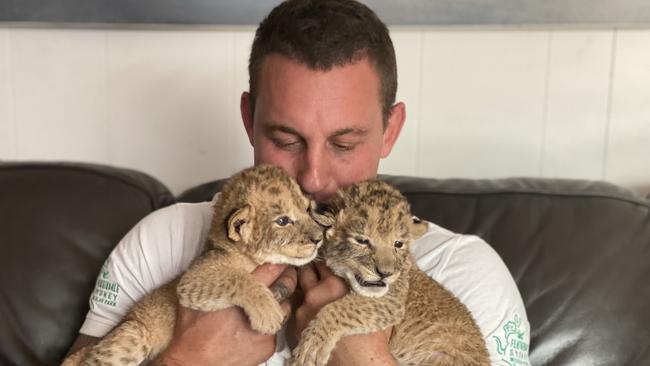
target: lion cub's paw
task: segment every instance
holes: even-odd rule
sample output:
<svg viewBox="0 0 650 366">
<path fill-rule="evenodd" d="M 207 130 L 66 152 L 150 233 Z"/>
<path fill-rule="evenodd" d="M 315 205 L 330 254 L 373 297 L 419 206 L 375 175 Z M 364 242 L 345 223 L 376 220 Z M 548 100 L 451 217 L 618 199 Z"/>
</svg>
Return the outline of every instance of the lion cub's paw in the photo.
<svg viewBox="0 0 650 366">
<path fill-rule="evenodd" d="M 312 351 L 306 348 L 301 352 L 297 352 L 297 354 L 288 360 L 286 366 L 325 366 L 329 358 L 329 352 L 322 352 L 322 348 L 320 353 L 318 348 Z"/>
<path fill-rule="evenodd" d="M 307 327 L 301 336 L 301 342 L 293 352 L 293 356 L 287 363 L 288 366 L 325 366 L 329 360 L 330 354 L 334 347 L 338 338 L 332 338 L 328 339 L 322 335 L 315 334 L 313 327 Z"/>
<path fill-rule="evenodd" d="M 248 305 L 244 309 L 249 318 L 251 324 L 251 328 L 261 333 L 268 334 L 274 334 L 278 332 L 284 323 L 286 316 L 279 303 L 271 296 L 265 301 L 255 301 Z"/>
</svg>

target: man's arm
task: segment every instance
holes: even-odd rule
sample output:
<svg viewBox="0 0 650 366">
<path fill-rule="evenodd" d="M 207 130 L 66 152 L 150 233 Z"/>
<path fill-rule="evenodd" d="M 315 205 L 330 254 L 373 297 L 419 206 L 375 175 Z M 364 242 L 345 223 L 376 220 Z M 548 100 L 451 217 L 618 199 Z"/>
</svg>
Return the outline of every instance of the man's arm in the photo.
<svg viewBox="0 0 650 366">
<path fill-rule="evenodd" d="M 73 343 L 65 357 L 67 357 L 71 355 L 81 349 L 87 346 L 91 346 L 97 343 L 98 342 L 100 338 L 90 336 L 83 334 L 79 334 L 74 343 Z"/>
<path fill-rule="evenodd" d="M 358 366 L 362 365 L 385 366 L 398 366 L 390 352 L 388 344 L 390 338 L 391 328 L 380 332 L 369 333 L 362 335 L 352 335 L 342 338 L 338 343 L 331 355 L 328 366 Z"/>
<path fill-rule="evenodd" d="M 212 312 L 201 312 L 186 308 L 179 308 L 178 318 L 174 338 L 167 349 L 151 362 L 151 366 L 220 365 L 257 365 L 267 360 L 273 353 L 275 349 L 275 336 L 260 334 L 251 329 L 246 316 L 241 309 L 232 307 L 224 310 Z M 66 358 L 84 347 L 93 345 L 99 342 L 100 338 L 80 334 L 71 347 Z M 290 305 L 285 302 L 282 306 L 286 313 L 290 314 Z"/>
<path fill-rule="evenodd" d="M 295 326 L 294 333 L 298 340 L 301 332 L 316 315 L 321 308 L 327 304 L 341 298 L 347 294 L 349 290 L 344 280 L 333 274 L 325 265 L 318 263 L 315 271 L 312 266 L 301 267 L 298 279 L 304 294 L 304 301 L 295 312 Z M 359 366 L 364 365 L 393 366 L 397 365 L 390 352 L 388 344 L 392 327 L 382 331 L 364 334 L 346 336 L 341 339 L 330 356 L 328 366 Z"/>
<path fill-rule="evenodd" d="M 235 307 L 212 312 L 202 312 L 180 307 L 173 338 L 168 348 L 150 364 L 155 365 L 178 366 L 191 365 L 257 365 L 267 360 L 273 353 L 275 349 L 275 335 L 267 335 L 261 334 L 251 329 L 247 318 L 242 309 Z M 292 267 L 286 267 L 278 265 L 264 265 L 259 267 L 252 273 L 253 277 L 270 287 L 275 296 L 281 303 L 283 309 L 288 316 L 290 312 L 290 306 L 287 299 L 296 287 L 296 270 Z M 100 338 L 80 334 L 70 349 L 68 356 L 82 348 L 96 344 Z"/>
<path fill-rule="evenodd" d="M 241 308 L 233 307 L 218 311 L 210 312 L 203 312 L 181 307 L 179 311 L 173 339 L 166 350 L 154 360 L 153 365 L 179 366 L 224 365 L 242 366 L 249 365 L 253 366 L 262 363 L 270 358 L 275 350 L 275 335 L 267 335 L 256 332 L 251 328 L 247 317 Z M 295 288 L 297 281 L 296 268 L 267 264 L 257 268 L 252 274 L 255 279 L 270 287 L 288 317 L 291 311 L 290 303 L 286 300 Z"/>
</svg>

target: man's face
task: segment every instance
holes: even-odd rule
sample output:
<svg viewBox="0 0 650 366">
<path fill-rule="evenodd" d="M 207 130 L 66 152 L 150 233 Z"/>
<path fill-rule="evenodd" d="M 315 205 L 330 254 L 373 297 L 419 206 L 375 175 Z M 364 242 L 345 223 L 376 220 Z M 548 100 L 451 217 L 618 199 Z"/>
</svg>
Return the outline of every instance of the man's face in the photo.
<svg viewBox="0 0 650 366">
<path fill-rule="evenodd" d="M 254 148 L 255 164 L 267 163 L 283 167 L 290 175 L 296 178 L 303 190 L 318 201 L 327 200 L 337 189 L 359 181 L 375 177 L 380 159 L 388 156 L 404 121 L 404 105 L 400 103 L 394 106 L 386 128 L 382 125 L 382 111 L 379 94 L 379 78 L 373 66 L 366 59 L 325 72 L 313 70 L 298 62 L 273 53 L 264 60 L 260 74 L 254 117 L 250 114 L 251 108 L 248 92 L 242 95 L 241 108 L 242 116 L 250 141 Z"/>
</svg>

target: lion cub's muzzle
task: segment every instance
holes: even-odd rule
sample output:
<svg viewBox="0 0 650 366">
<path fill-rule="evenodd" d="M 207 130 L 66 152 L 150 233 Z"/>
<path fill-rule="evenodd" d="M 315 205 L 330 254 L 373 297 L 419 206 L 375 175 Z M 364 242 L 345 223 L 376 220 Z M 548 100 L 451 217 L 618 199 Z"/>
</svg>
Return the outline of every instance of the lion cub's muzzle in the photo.
<svg viewBox="0 0 650 366">
<path fill-rule="evenodd" d="M 355 278 L 360 285 L 364 287 L 384 287 L 387 285 L 383 280 L 379 280 L 371 281 L 363 280 L 360 275 L 356 275 Z"/>
<path fill-rule="evenodd" d="M 370 280 L 364 279 L 359 275 L 354 276 L 358 282 L 361 286 L 368 287 L 385 287 L 388 283 L 392 282 L 392 278 L 390 277 L 394 274 L 391 270 L 390 272 L 380 270 L 377 266 L 374 271 L 379 278 L 378 280 Z"/>
</svg>

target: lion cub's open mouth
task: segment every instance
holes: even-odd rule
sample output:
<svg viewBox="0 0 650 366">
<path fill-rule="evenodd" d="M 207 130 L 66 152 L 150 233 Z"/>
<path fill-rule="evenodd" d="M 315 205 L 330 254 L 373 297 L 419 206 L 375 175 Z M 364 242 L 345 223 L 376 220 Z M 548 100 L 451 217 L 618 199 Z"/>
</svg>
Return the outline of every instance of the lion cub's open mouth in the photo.
<svg viewBox="0 0 650 366">
<path fill-rule="evenodd" d="M 385 287 L 386 283 L 380 280 L 376 281 L 366 281 L 362 279 L 359 275 L 355 275 L 355 278 L 360 285 L 366 287 Z"/>
</svg>

